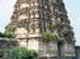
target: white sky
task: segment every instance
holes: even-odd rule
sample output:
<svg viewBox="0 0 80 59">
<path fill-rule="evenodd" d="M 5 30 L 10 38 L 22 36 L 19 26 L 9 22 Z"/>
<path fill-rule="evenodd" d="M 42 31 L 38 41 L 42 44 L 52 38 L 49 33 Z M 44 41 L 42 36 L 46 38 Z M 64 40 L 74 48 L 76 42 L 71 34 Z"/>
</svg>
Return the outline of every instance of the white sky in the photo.
<svg viewBox="0 0 80 59">
<path fill-rule="evenodd" d="M 76 44 L 76 45 L 80 45 L 80 0 L 64 0 L 64 4 L 65 3 L 68 14 L 69 18 L 71 22 L 71 24 L 74 29 L 74 31 L 77 43 Z M 16 0 L 0 0 L 0 31 L 2 31 L 3 33 L 5 25 L 7 25 L 10 20 L 10 18 L 13 12 L 14 8 L 13 7 L 15 3 Z"/>
</svg>

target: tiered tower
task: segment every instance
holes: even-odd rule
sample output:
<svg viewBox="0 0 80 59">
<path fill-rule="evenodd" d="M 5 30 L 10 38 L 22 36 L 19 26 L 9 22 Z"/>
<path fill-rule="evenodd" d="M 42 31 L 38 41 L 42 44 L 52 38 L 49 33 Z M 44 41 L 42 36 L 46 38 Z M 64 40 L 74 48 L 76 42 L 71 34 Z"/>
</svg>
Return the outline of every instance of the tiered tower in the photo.
<svg viewBox="0 0 80 59">
<path fill-rule="evenodd" d="M 75 57 L 75 50 L 74 46 L 75 46 L 74 34 L 70 25 L 70 21 L 68 19 L 67 13 L 65 9 L 65 7 L 63 1 L 64 0 L 17 0 L 16 4 L 15 5 L 15 9 L 13 15 L 11 19 L 11 24 L 13 28 L 14 26 L 15 32 L 15 36 L 16 40 L 18 40 L 20 44 L 20 46 L 24 46 L 30 48 L 28 49 L 33 49 L 37 51 L 39 55 L 39 57 L 41 57 L 45 59 L 48 59 L 45 57 L 49 57 L 51 59 L 51 58 L 54 59 L 57 57 L 62 56 L 66 57 L 68 59 L 69 57 L 72 58 L 70 57 Z"/>
</svg>

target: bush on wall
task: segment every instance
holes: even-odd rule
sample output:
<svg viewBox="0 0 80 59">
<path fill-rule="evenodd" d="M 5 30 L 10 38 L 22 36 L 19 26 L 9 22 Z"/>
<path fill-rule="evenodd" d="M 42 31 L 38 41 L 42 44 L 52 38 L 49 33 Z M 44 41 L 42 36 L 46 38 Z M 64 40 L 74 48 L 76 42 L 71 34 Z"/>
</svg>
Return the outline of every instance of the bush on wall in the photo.
<svg viewBox="0 0 80 59">
<path fill-rule="evenodd" d="M 48 42 L 54 40 L 56 40 L 56 33 L 47 32 L 43 32 L 45 33 L 42 33 L 42 40 Z"/>
</svg>

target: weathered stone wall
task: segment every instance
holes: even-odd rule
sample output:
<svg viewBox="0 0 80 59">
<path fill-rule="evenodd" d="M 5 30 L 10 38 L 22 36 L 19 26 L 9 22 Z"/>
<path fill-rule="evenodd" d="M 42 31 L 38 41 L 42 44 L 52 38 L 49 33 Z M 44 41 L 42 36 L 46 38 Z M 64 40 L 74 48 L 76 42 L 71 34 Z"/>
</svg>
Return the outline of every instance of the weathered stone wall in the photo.
<svg viewBox="0 0 80 59">
<path fill-rule="evenodd" d="M 42 57 L 38 59 L 78 59 L 75 57 L 65 57 L 61 56 L 63 57 Z"/>
<path fill-rule="evenodd" d="M 18 42 L 14 39 L 4 38 L 0 38 L 0 58 L 3 59 L 10 59 L 9 56 L 10 58 L 9 51 L 18 46 Z"/>
<path fill-rule="evenodd" d="M 76 46 L 75 49 L 76 47 L 76 58 L 79 59 L 80 59 L 80 46 Z"/>
<path fill-rule="evenodd" d="M 72 56 L 60 56 L 60 57 L 57 57 L 58 55 L 57 55 L 58 51 L 57 51 L 57 42 L 55 41 L 55 42 L 51 42 L 47 44 L 46 43 L 44 43 L 37 40 L 34 40 L 33 39 L 29 41 L 21 40 L 20 41 L 18 40 L 16 41 L 15 39 L 8 39 L 8 38 L 4 38 L 4 39 L 2 38 L 0 39 L 0 51 L 1 51 L 1 49 L 4 51 L 4 54 L 3 55 L 4 55 L 3 57 L 4 57 L 3 59 L 5 59 L 5 56 L 6 56 L 6 58 L 9 58 L 6 56 L 6 54 L 8 50 L 12 49 L 12 48 L 15 48 L 16 46 L 22 46 L 23 45 L 24 47 L 32 48 L 36 50 L 36 48 L 39 53 L 41 57 L 39 59 L 76 59 L 75 55 L 73 58 Z M 49 54 L 51 55 L 49 56 Z M 42 57 L 41 55 L 43 55 Z M 37 49 L 38 46 L 38 49 Z M 20 45 L 20 44 L 22 44 Z M 53 50 L 55 50 L 53 51 Z M 53 56 L 53 55 L 55 55 Z M 56 48 L 55 47 L 56 47 Z M 1 53 L 1 52 L 0 52 Z M 51 54 L 52 53 L 52 54 Z M 47 54 L 48 54 L 48 55 Z M 45 56 L 44 56 L 45 55 Z M 44 56 L 44 57 L 43 56 Z"/>
<path fill-rule="evenodd" d="M 16 47 L 14 46 L 18 46 L 18 44 L 16 40 L 12 39 L 4 38 L 0 38 L 0 48 L 10 48 L 11 46 Z"/>
</svg>

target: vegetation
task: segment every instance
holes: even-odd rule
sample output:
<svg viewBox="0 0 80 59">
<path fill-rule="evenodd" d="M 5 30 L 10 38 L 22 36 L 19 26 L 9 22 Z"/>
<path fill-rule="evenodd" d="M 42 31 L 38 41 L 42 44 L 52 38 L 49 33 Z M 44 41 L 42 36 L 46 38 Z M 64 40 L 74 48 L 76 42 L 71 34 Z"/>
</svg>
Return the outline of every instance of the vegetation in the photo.
<svg viewBox="0 0 80 59">
<path fill-rule="evenodd" d="M 14 28 L 11 27 L 9 23 L 5 28 L 5 32 L 4 33 L 5 37 L 10 38 L 14 38 Z"/>
<path fill-rule="evenodd" d="M 27 48 L 23 47 L 17 47 L 19 48 L 15 48 L 13 51 L 13 58 L 16 59 L 35 59 L 37 57 L 37 53 L 33 50 L 28 50 Z"/>
<path fill-rule="evenodd" d="M 23 47 L 17 47 L 15 48 L 11 48 L 7 49 L 9 48 L 4 49 L 0 49 L 0 58 L 5 59 L 36 59 L 37 57 L 37 52 L 36 52 L 33 50 L 28 50 L 27 48 Z"/>
<path fill-rule="evenodd" d="M 52 23 L 48 23 L 48 25 L 54 28 L 58 25 L 54 22 L 50 22 Z"/>
<path fill-rule="evenodd" d="M 9 23 L 5 28 L 5 30 L 2 34 L 0 31 L 0 37 L 5 38 L 3 37 L 8 38 L 14 38 L 14 28 L 11 27 Z"/>
<path fill-rule="evenodd" d="M 5 35 L 4 34 L 0 32 L 0 37 L 5 37 Z"/>
<path fill-rule="evenodd" d="M 54 22 L 52 23 L 51 24 L 52 27 L 56 27 L 58 25 Z"/>
<path fill-rule="evenodd" d="M 43 32 L 45 33 L 42 33 L 42 37 L 43 41 L 47 41 L 48 42 L 54 40 L 56 40 L 56 33 L 47 32 Z"/>
</svg>

